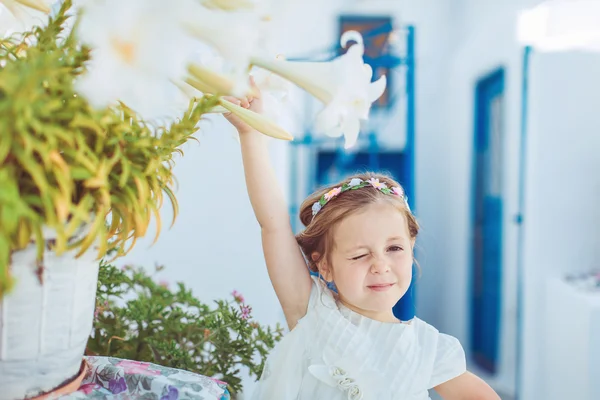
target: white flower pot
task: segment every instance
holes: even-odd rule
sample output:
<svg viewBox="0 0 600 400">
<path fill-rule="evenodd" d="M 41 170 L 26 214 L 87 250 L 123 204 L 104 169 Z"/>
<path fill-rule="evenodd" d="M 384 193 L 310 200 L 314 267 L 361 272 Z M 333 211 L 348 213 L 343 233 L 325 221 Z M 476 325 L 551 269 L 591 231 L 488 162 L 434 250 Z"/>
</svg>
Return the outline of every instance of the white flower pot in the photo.
<svg viewBox="0 0 600 400">
<path fill-rule="evenodd" d="M 34 245 L 12 254 L 11 273 L 17 281 L 13 290 L 0 300 L 0 400 L 24 399 L 48 392 L 70 380 L 78 374 L 87 342 L 92 328 L 94 312 L 99 263 L 96 259 L 97 253 L 92 248 L 79 258 L 75 258 L 76 251 L 67 252 L 59 256 L 49 250 L 45 252 L 41 275 L 44 284 L 40 284 Z"/>
</svg>

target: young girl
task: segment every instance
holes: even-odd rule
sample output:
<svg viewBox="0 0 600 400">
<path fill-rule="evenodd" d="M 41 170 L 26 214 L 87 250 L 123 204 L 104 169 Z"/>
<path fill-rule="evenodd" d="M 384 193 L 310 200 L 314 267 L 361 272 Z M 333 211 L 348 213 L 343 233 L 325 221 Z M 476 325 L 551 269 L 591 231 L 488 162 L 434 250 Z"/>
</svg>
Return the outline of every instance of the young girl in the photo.
<svg viewBox="0 0 600 400">
<path fill-rule="evenodd" d="M 429 399 L 428 389 L 434 388 L 445 400 L 472 399 L 483 400 L 499 398 L 487 384 L 466 370 L 464 350 L 455 338 L 438 332 L 434 327 L 417 318 L 405 323 L 393 317 L 392 308 L 407 291 L 412 279 L 413 250 L 419 227 L 407 204 L 402 188 L 397 182 L 385 176 L 374 174 L 358 175 L 314 193 L 301 205 L 300 218 L 306 229 L 294 237 L 285 202 L 270 163 L 264 135 L 255 131 L 231 113 L 225 117 L 236 127 L 240 135 L 243 161 L 248 192 L 257 219 L 261 227 L 264 253 L 269 275 L 291 331 L 275 348 L 270 355 L 253 397 L 260 400 L 304 400 L 327 399 L 371 400 L 388 399 L 416 400 Z M 262 112 L 262 103 L 259 97 L 230 100 L 256 112 Z M 311 276 L 309 270 L 320 274 L 322 279 Z M 335 291 L 330 290 L 324 282 L 335 285 Z"/>
</svg>

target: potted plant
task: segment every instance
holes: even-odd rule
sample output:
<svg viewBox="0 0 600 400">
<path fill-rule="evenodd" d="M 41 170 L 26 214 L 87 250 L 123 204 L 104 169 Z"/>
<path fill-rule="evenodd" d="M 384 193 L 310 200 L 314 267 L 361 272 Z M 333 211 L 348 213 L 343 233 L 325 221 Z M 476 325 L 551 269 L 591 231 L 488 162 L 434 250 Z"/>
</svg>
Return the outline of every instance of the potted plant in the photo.
<svg viewBox="0 0 600 400">
<path fill-rule="evenodd" d="M 75 91 L 74 82 L 85 70 L 84 65 L 89 57 L 89 49 L 76 43 L 73 33 L 61 38 L 69 4 L 68 0 L 45 27 L 0 40 L 0 386 L 3 398 L 20 399 L 50 391 L 78 374 L 93 318 L 99 258 L 113 247 L 122 255 L 134 245 L 136 238 L 144 236 L 153 215 L 160 229 L 159 208 L 167 197 L 177 214 L 177 201 L 173 193 L 173 157 L 192 136 L 200 119 L 215 103 L 215 99 L 205 98 L 190 102 L 189 107 L 180 119 L 165 126 L 155 126 L 141 119 L 124 104 L 98 109 L 91 107 L 86 99 Z"/>
</svg>

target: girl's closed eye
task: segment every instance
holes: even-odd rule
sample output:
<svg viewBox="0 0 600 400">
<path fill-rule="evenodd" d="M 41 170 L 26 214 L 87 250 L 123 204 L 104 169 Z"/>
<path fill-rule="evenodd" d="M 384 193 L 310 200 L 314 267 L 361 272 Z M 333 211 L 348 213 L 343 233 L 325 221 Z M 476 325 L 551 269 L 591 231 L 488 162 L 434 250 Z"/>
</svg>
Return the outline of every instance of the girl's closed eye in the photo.
<svg viewBox="0 0 600 400">
<path fill-rule="evenodd" d="M 362 254 L 351 258 L 351 260 L 352 260 L 356 261 L 361 259 L 367 256 L 369 254 Z"/>
</svg>

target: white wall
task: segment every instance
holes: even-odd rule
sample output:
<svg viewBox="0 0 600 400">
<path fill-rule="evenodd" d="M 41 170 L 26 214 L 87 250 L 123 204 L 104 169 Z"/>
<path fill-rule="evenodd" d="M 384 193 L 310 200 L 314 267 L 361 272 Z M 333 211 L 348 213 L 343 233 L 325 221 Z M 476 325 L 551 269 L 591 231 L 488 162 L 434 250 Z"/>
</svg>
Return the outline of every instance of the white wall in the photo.
<svg viewBox="0 0 600 400">
<path fill-rule="evenodd" d="M 501 351 L 498 375 L 488 380 L 505 393 L 513 394 L 515 385 L 516 295 L 518 226 L 513 222 L 518 210 L 520 115 L 521 49 L 514 39 L 516 17 L 518 9 L 534 5 L 536 1 L 517 1 L 505 2 L 464 0 L 460 11 L 455 10 L 454 42 L 446 64 L 440 94 L 443 98 L 442 113 L 437 120 L 438 130 L 428 133 L 419 130 L 419 135 L 435 135 L 417 140 L 428 141 L 417 148 L 421 157 L 428 157 L 427 166 L 438 179 L 425 180 L 419 174 L 418 187 L 428 187 L 429 197 L 419 200 L 420 212 L 437 212 L 425 227 L 435 234 L 434 261 L 440 281 L 453 283 L 441 289 L 442 308 L 435 318 L 439 327 L 456 335 L 468 347 L 468 317 L 470 258 L 470 216 L 474 107 L 474 93 L 476 81 L 498 67 L 504 67 L 506 72 L 505 90 L 504 195 L 505 210 L 503 232 L 504 236 Z M 551 350 L 542 347 L 543 283 L 547 275 L 591 268 L 598 256 L 600 215 L 593 199 L 598 195 L 598 178 L 594 176 L 600 165 L 600 148 L 599 119 L 593 110 L 599 103 L 598 79 L 593 77 L 599 66 L 596 56 L 566 54 L 560 56 L 534 55 L 532 61 L 526 183 L 524 270 L 524 342 L 522 380 L 523 399 L 543 398 L 543 381 L 553 378 L 544 376 L 544 353 Z M 419 295 L 428 296 L 430 292 L 422 290 Z"/>
<path fill-rule="evenodd" d="M 599 267 L 598 258 L 600 254 L 600 211 L 597 198 L 600 193 L 600 119 L 597 109 L 600 104 L 600 81 L 597 73 L 600 69 L 600 55 L 590 54 L 565 53 L 561 54 L 532 54 L 531 68 L 530 117 L 528 135 L 527 183 L 525 217 L 525 256 L 524 260 L 526 293 L 525 304 L 525 333 L 524 376 L 533 378 L 536 388 L 527 387 L 527 398 L 533 398 L 534 391 L 542 393 L 545 381 L 554 381 L 559 378 L 551 375 L 541 376 L 538 372 L 544 370 L 546 359 L 544 355 L 554 350 L 545 348 L 541 340 L 550 321 L 543 321 L 542 317 L 546 312 L 557 325 L 563 319 L 570 320 L 570 315 L 555 314 L 545 308 L 544 296 L 548 278 L 560 277 L 567 273 L 584 272 Z M 581 343 L 590 340 L 582 329 Z M 575 314 L 583 310 L 570 310 Z M 584 375 L 589 371 L 577 371 Z"/>
</svg>

